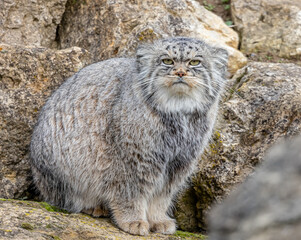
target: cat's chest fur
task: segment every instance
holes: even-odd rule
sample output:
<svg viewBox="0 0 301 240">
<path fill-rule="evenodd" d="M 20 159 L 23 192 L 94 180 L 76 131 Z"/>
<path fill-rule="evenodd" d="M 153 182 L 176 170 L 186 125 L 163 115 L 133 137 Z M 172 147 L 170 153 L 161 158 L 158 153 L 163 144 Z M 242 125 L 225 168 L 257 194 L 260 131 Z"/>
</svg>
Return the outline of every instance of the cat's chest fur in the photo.
<svg viewBox="0 0 301 240">
<path fill-rule="evenodd" d="M 159 172 L 171 171 L 175 172 L 189 168 L 192 161 L 196 159 L 204 143 L 204 135 L 207 134 L 209 127 L 206 113 L 195 112 L 187 114 L 181 113 L 165 113 L 148 111 L 148 108 L 144 106 L 139 106 L 134 108 L 123 110 L 119 108 L 118 113 L 122 115 L 119 118 L 112 121 L 117 123 L 121 121 L 124 125 L 118 131 L 114 130 L 114 141 L 109 144 L 114 145 L 119 149 L 121 154 L 125 156 L 139 156 L 139 158 L 134 158 L 133 161 L 149 163 L 153 166 L 157 166 Z M 132 135 L 124 137 L 122 133 L 122 129 L 126 129 Z M 127 114 L 126 111 L 132 111 L 132 114 Z"/>
<path fill-rule="evenodd" d="M 161 146 L 158 146 L 158 149 L 165 158 L 166 163 L 170 166 L 172 165 L 173 170 L 177 170 L 174 168 L 182 168 L 189 165 L 191 161 L 196 158 L 203 141 L 204 136 L 208 130 L 207 115 L 197 112 L 189 114 L 178 114 L 166 115 L 162 116 L 162 122 L 165 127 L 165 131 L 162 131 L 160 138 L 160 142 Z"/>
<path fill-rule="evenodd" d="M 184 114 L 179 113 L 167 114 L 160 113 L 155 118 L 154 115 L 151 121 L 146 113 L 143 121 L 139 121 L 141 125 L 136 122 L 136 131 L 144 133 L 136 143 L 139 149 L 138 152 L 142 149 L 143 155 L 142 153 L 143 158 L 141 159 L 144 163 L 149 164 L 149 168 L 146 168 L 143 172 L 143 177 L 148 178 L 148 176 L 152 176 L 157 182 L 156 186 L 172 185 L 184 181 L 191 173 L 196 165 L 197 160 L 201 150 L 206 141 L 206 136 L 210 128 L 208 125 L 207 114 L 195 112 L 196 113 Z M 148 125 L 148 129 L 152 129 L 152 131 L 143 131 L 143 126 Z"/>
</svg>

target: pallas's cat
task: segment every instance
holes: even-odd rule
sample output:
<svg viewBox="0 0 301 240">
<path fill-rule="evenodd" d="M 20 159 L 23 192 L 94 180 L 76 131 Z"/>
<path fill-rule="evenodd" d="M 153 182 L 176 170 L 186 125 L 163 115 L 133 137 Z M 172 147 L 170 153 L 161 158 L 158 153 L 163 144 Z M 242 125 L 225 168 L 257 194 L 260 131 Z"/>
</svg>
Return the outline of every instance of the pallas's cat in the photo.
<svg viewBox="0 0 301 240">
<path fill-rule="evenodd" d="M 175 220 L 168 215 L 168 210 L 175 195 L 195 169 L 197 160 L 210 137 L 216 117 L 220 93 L 226 80 L 226 72 L 228 55 L 225 50 L 211 46 L 200 40 L 190 38 L 178 37 L 158 41 L 138 47 L 135 58 L 116 58 L 96 63 L 84 68 L 64 82 L 52 95 L 42 109 L 32 137 L 31 146 L 31 162 L 34 181 L 44 199 L 54 205 L 72 212 L 88 212 L 95 216 L 110 212 L 113 220 L 121 229 L 132 234 L 145 235 L 152 231 L 171 235 L 176 229 Z"/>
</svg>

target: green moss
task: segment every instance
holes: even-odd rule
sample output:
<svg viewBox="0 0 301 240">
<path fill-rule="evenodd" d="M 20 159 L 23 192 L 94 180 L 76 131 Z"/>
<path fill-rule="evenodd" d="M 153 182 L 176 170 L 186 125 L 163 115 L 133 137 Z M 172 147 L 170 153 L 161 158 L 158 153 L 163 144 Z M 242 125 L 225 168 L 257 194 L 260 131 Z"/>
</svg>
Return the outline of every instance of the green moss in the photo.
<svg viewBox="0 0 301 240">
<path fill-rule="evenodd" d="M 51 237 L 55 240 L 61 240 L 61 238 L 57 237 L 59 236 L 51 235 Z"/>
<path fill-rule="evenodd" d="M 34 228 L 35 227 L 28 223 L 22 223 L 21 226 L 23 229 L 29 230 L 33 230 Z"/>
<path fill-rule="evenodd" d="M 197 200 L 196 193 L 195 195 L 195 190 L 191 187 L 184 192 L 179 196 L 179 201 L 177 201 L 177 205 L 175 213 L 176 221 L 177 219 L 178 228 L 182 230 L 191 232 L 199 230 L 196 216 L 197 210 L 196 206 Z"/>
<path fill-rule="evenodd" d="M 198 228 L 203 230 L 207 228 L 205 218 L 205 214 L 204 210 L 207 210 L 210 205 L 216 200 L 216 195 L 221 196 L 224 192 L 220 185 L 214 177 L 211 172 L 199 172 L 193 179 L 193 184 L 197 200 L 196 207 L 196 217 L 198 224 Z"/>
<path fill-rule="evenodd" d="M 203 1 L 203 6 L 209 11 L 214 11 L 212 10 L 216 7 L 214 5 L 210 4 L 206 1 Z"/>
<path fill-rule="evenodd" d="M 87 4 L 86 0 L 74 0 L 70 1 L 71 5 L 75 5 L 80 4 L 86 5 Z"/>
<path fill-rule="evenodd" d="M 176 234 L 175 232 L 174 236 L 179 237 L 182 239 L 194 240 L 199 239 L 203 240 L 207 239 L 207 237 L 201 234 L 187 232 L 181 231 L 176 231 Z"/>
<path fill-rule="evenodd" d="M 48 211 L 51 212 L 56 212 L 69 213 L 68 211 L 61 209 L 57 207 L 51 205 L 45 202 L 40 202 L 39 204 Z"/>
<path fill-rule="evenodd" d="M 215 131 L 212 137 L 213 141 L 209 144 L 209 148 L 207 148 L 204 152 L 205 155 L 208 154 L 211 156 L 219 156 L 223 148 L 223 142 L 221 136 L 221 134 L 217 131 Z"/>
<path fill-rule="evenodd" d="M 10 229 L 0 229 L 0 231 L 7 232 L 12 232 L 12 230 Z"/>
<path fill-rule="evenodd" d="M 45 227 L 49 229 L 52 228 L 53 228 L 51 224 L 47 224 Z"/>
</svg>

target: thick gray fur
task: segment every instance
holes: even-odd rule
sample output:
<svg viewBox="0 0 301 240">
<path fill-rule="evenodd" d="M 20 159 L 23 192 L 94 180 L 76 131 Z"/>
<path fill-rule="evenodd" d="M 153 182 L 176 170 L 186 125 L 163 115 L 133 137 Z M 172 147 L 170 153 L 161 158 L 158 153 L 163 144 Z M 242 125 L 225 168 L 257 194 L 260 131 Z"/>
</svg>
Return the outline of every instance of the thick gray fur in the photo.
<svg viewBox="0 0 301 240">
<path fill-rule="evenodd" d="M 173 233 L 176 228 L 175 221 L 168 216 L 167 212 L 175 195 L 195 169 L 198 158 L 210 137 L 216 116 L 219 99 L 225 80 L 228 54 L 225 50 L 211 46 L 202 41 L 189 38 L 171 38 L 140 46 L 137 50 L 136 58 L 121 58 L 111 59 L 93 64 L 83 69 L 68 79 L 48 100 L 42 109 L 32 137 L 31 146 L 31 163 L 35 183 L 45 200 L 54 205 L 72 212 L 78 212 L 96 208 L 101 205 L 108 207 L 116 224 L 122 229 L 133 234 L 146 235 L 150 230 L 167 234 Z M 197 67 L 188 64 L 192 58 L 201 62 Z M 173 59 L 173 66 L 164 64 L 161 59 Z M 186 75 L 181 78 L 178 72 L 183 70 Z M 173 84 L 180 81 L 185 83 Z"/>
</svg>

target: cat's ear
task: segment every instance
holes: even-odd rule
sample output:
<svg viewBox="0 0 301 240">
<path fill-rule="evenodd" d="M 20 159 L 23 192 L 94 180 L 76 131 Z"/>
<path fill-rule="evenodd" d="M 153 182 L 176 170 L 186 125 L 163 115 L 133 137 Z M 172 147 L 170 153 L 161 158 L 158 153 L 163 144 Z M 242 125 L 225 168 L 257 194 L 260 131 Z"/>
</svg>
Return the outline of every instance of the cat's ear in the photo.
<svg viewBox="0 0 301 240">
<path fill-rule="evenodd" d="M 218 47 L 214 47 L 212 53 L 213 63 L 215 68 L 219 70 L 221 73 L 222 74 L 226 74 L 227 72 L 228 67 L 228 63 L 229 55 L 227 50 L 223 48 Z"/>
<path fill-rule="evenodd" d="M 152 53 L 154 49 L 153 50 L 154 46 L 152 44 L 148 43 L 142 43 L 138 45 L 136 52 L 136 56 L 137 60 L 138 60 Z"/>
<path fill-rule="evenodd" d="M 155 53 L 154 45 L 153 45 L 149 43 L 142 43 L 144 44 L 139 44 L 136 51 L 136 58 L 138 70 L 138 72 L 145 67 L 147 67 L 151 65 L 153 59 L 154 51 Z"/>
</svg>

